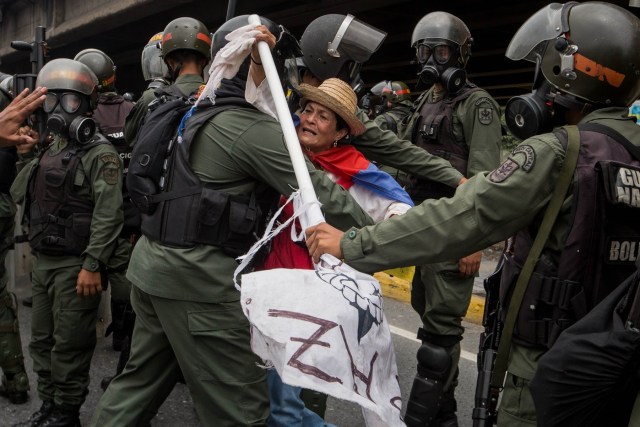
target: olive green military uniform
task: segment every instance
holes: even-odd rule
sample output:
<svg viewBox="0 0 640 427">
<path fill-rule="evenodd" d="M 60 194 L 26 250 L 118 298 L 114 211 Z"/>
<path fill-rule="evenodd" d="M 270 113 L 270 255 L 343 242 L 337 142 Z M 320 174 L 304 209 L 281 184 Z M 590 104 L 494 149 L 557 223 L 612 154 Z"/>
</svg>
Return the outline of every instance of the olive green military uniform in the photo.
<svg viewBox="0 0 640 427">
<path fill-rule="evenodd" d="M 91 201 L 94 207 L 91 220 L 89 243 L 81 256 L 67 255 L 55 256 L 35 253 L 32 282 L 33 290 L 32 325 L 32 338 L 29 346 L 34 369 L 38 376 L 38 394 L 43 401 L 53 401 L 57 407 L 70 410 L 80 408 L 88 392 L 90 363 L 96 343 L 95 333 L 100 295 L 89 297 L 79 297 L 76 292 L 76 283 L 80 270 L 99 271 L 113 253 L 117 237 L 121 230 L 123 221 L 121 188 L 122 184 L 122 167 L 117 151 L 109 144 L 99 144 L 87 150 L 79 162 L 74 179 L 74 187 L 78 196 Z M 17 203 L 25 202 L 29 177 L 38 160 L 34 160 L 21 170 L 11 189 L 11 193 Z M 43 156 L 57 156 L 68 144 L 67 140 L 57 137 Z"/>
<path fill-rule="evenodd" d="M 134 144 L 137 133 L 146 115 L 149 104 L 156 99 L 155 92 L 156 89 L 145 90 L 132 109 L 126 119 L 124 127 L 124 135 L 125 139 L 130 145 Z M 199 86 L 204 83 L 200 75 L 183 75 L 178 77 L 173 85 L 177 87 L 185 96 L 189 96 L 194 92 L 198 90 Z"/>
<path fill-rule="evenodd" d="M 412 102 L 408 100 L 404 100 L 396 103 L 396 106 L 380 114 L 373 119 L 374 123 L 381 129 L 386 131 L 390 131 L 398 135 L 400 135 L 403 128 L 402 121 L 410 112 L 412 106 Z M 376 164 L 379 168 L 393 177 L 393 178 L 401 184 L 405 178 L 407 174 L 399 169 L 382 164 Z"/>
<path fill-rule="evenodd" d="M 399 135 L 404 133 L 402 131 L 403 127 L 401 123 L 406 116 L 410 114 L 413 103 L 409 100 L 402 100 L 394 104 L 394 107 L 387 110 L 376 116 L 373 120 L 382 130 L 390 130 Z"/>
<path fill-rule="evenodd" d="M 390 166 L 407 173 L 413 174 L 421 178 L 433 180 L 455 188 L 463 177 L 461 173 L 454 169 L 448 161 L 433 155 L 414 145 L 410 141 L 399 138 L 396 134 L 388 130 L 381 129 L 374 120 L 369 119 L 364 110 L 358 108 L 357 117 L 365 124 L 365 132 L 352 140 L 352 144 L 368 159 L 379 164 Z"/>
<path fill-rule="evenodd" d="M 249 324 L 241 309 L 238 292 L 234 286 L 232 278 L 237 262 L 218 247 L 200 244 L 190 249 L 173 248 L 154 242 L 143 236 L 135 246 L 127 276 L 133 282 L 132 303 L 137 316 L 130 358 L 122 374 L 115 378 L 101 399 L 92 422 L 93 426 L 134 426 L 145 416 L 144 411 L 168 385 L 175 383 L 178 369 L 182 370 L 201 424 L 219 426 L 264 425 L 270 409 L 264 370 L 256 365 L 261 361 L 251 352 Z M 296 185 L 295 177 L 279 124 L 271 118 L 255 110 L 233 109 L 221 113 L 202 127 L 197 133 L 191 146 L 190 165 L 202 181 L 220 184 L 230 184 L 226 192 L 237 195 L 247 195 L 253 190 L 262 193 L 271 187 L 281 194 L 289 194 Z M 325 213 L 330 221 L 345 229 L 352 224 L 371 223 L 371 219 L 364 213 L 346 191 L 329 180 L 322 171 L 312 170 L 311 176 Z"/>
<path fill-rule="evenodd" d="M 12 241 L 14 234 L 14 229 L 16 208 L 9 194 L 0 192 L 0 368 L 2 368 L 2 384 L 3 394 L 7 393 L 8 398 L 12 393 L 29 391 L 29 381 L 24 366 L 24 359 L 22 350 L 17 312 L 18 307 L 15 295 L 7 291 L 8 277 L 5 264 L 7 255 L 12 246 Z M 4 93 L 0 91 L 0 112 L 9 105 L 10 100 Z"/>
<path fill-rule="evenodd" d="M 500 178 L 492 180 L 492 172 L 479 173 L 458 189 L 454 197 L 449 199 L 429 200 L 410 210 L 406 214 L 360 230 L 351 229 L 342 237 L 341 246 L 345 261 L 354 268 L 368 273 L 390 267 L 441 261 L 461 257 L 470 252 L 479 250 L 505 239 L 531 224 L 546 208 L 559 176 L 566 149 L 552 133 L 529 138 L 519 145 L 527 147 L 527 155 L 511 154 L 508 161 L 510 168 L 498 168 L 493 173 Z M 537 360 L 544 351 L 513 344 L 508 367 L 508 372 L 498 418 L 499 425 L 521 425 L 525 423 L 535 425 L 535 412 L 528 384 L 536 370 Z M 623 108 L 607 108 L 590 113 L 582 122 L 595 122 L 611 127 L 627 138 L 636 146 L 640 146 L 640 134 L 636 124 L 628 120 L 628 110 Z M 570 191 L 545 245 L 545 251 L 560 251 L 568 230 L 572 201 Z"/>
<path fill-rule="evenodd" d="M 416 276 L 412 282 L 411 299 L 412 306 L 422 318 L 424 331 L 428 334 L 425 340 L 442 347 L 446 348 L 452 359 L 452 368 L 444 387 L 445 392 L 458 384 L 456 370 L 460 356 L 460 348 L 459 341 L 462 337 L 464 330 L 461 323 L 469 305 L 473 288 L 474 277 L 463 277 L 460 272 L 459 258 L 433 264 L 421 265 L 416 269 Z M 466 175 L 467 179 L 482 171 L 493 170 L 500 162 L 501 125 L 499 119 L 499 107 L 486 91 L 481 90 L 473 92 L 455 106 L 452 119 L 453 135 L 456 142 L 467 147 L 469 152 Z M 409 139 L 413 133 L 418 138 L 422 137 L 413 130 L 418 122 L 423 103 L 435 103 L 433 86 L 417 103 L 414 114 L 409 118 L 404 134 Z M 465 256 L 474 253 L 469 249 Z"/>
</svg>

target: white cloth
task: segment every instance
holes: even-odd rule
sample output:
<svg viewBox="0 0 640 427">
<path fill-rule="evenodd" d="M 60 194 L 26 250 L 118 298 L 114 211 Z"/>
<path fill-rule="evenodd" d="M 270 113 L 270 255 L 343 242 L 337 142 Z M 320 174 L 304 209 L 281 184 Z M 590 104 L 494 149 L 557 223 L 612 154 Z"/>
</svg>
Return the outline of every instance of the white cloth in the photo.
<svg viewBox="0 0 640 427">
<path fill-rule="evenodd" d="M 270 366 L 274 366 L 284 383 L 323 392 L 338 398 L 355 402 L 361 405 L 368 426 L 403 426 L 400 409 L 402 405 L 394 350 L 388 323 L 384 314 L 382 296 L 379 283 L 373 277 L 354 270 L 330 255 L 324 255 L 316 270 L 274 269 L 242 275 L 241 300 L 242 308 L 251 324 L 252 350 Z"/>
<path fill-rule="evenodd" d="M 253 351 L 262 358 L 266 366 L 273 366 L 286 384 L 317 390 L 341 399 L 352 401 L 361 405 L 368 427 L 404 426 L 399 412 L 402 405 L 394 350 L 388 323 L 384 314 L 380 285 L 374 277 L 358 272 L 329 255 L 324 255 L 316 270 L 278 269 L 256 272 L 242 275 L 241 294 L 241 302 L 244 312 L 251 324 L 251 343 Z M 260 247 L 283 229 L 296 217 L 302 217 L 311 204 L 303 204 L 298 192 L 294 192 L 287 202 L 294 202 L 294 215 L 286 222 L 273 229 L 275 222 L 270 221 L 264 236 L 243 256 L 234 276 L 234 281 Z M 300 241 L 303 235 L 296 235 L 292 226 L 292 240 Z"/>
<path fill-rule="evenodd" d="M 219 86 L 222 79 L 225 78 L 229 79 L 236 75 L 239 68 L 251 50 L 257 35 L 261 33 L 254 26 L 248 24 L 229 33 L 225 38 L 228 42 L 225 46 L 218 51 L 210 67 L 209 74 L 209 78 L 205 87 L 196 104 L 206 97 L 210 99 L 212 103 L 215 103 L 215 91 Z"/>
</svg>

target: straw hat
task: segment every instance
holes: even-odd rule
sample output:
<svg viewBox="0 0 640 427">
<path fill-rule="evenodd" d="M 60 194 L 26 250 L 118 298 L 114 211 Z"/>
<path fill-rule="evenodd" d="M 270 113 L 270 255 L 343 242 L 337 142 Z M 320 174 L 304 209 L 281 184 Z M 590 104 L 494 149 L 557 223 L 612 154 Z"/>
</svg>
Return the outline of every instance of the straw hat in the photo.
<svg viewBox="0 0 640 427">
<path fill-rule="evenodd" d="M 302 96 L 300 104 L 304 109 L 307 102 L 312 101 L 322 105 L 328 108 L 343 119 L 347 124 L 350 130 L 350 135 L 361 135 L 365 130 L 365 125 L 356 117 L 357 103 L 357 96 L 350 86 L 345 82 L 336 78 L 329 78 L 322 83 L 318 88 L 304 83 L 300 84 L 299 90 Z"/>
</svg>

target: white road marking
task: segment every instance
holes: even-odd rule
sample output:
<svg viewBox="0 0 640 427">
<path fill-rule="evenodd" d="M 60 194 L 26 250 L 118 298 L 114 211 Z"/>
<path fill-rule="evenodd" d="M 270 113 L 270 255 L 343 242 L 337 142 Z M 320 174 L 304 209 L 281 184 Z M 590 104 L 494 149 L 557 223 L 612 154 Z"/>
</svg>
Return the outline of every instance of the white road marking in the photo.
<svg viewBox="0 0 640 427">
<path fill-rule="evenodd" d="M 422 342 L 416 338 L 415 332 L 411 332 L 392 325 L 390 325 L 390 331 L 394 334 L 413 341 L 418 343 Z M 463 350 L 461 350 L 461 358 L 475 363 L 477 360 L 476 354 Z"/>
</svg>

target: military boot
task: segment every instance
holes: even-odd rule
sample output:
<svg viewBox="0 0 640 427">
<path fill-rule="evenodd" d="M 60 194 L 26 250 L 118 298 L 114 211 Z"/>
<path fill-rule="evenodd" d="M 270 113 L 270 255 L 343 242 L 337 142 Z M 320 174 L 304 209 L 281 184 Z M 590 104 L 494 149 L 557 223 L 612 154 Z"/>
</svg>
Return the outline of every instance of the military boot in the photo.
<svg viewBox="0 0 640 427">
<path fill-rule="evenodd" d="M 26 372 L 14 373 L 16 374 L 6 373 L 2 378 L 2 384 L 0 387 L 0 395 L 8 399 L 13 404 L 21 404 L 27 402 L 28 400 L 29 381 Z"/>
<path fill-rule="evenodd" d="M 43 402 L 39 410 L 33 413 L 29 418 L 29 419 L 23 422 L 15 424 L 11 427 L 39 427 L 44 420 L 50 415 L 51 415 L 54 409 L 54 403 L 51 401 L 43 401 Z"/>
<path fill-rule="evenodd" d="M 82 427 L 79 419 L 79 408 L 75 408 L 67 409 L 55 406 L 51 414 L 38 425 L 38 427 Z"/>
</svg>

